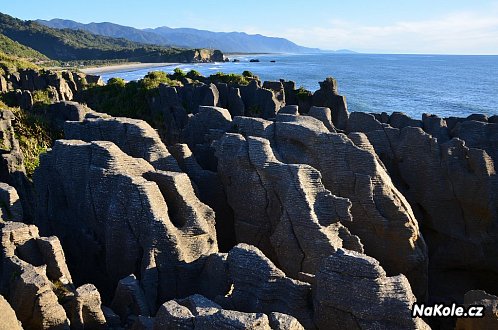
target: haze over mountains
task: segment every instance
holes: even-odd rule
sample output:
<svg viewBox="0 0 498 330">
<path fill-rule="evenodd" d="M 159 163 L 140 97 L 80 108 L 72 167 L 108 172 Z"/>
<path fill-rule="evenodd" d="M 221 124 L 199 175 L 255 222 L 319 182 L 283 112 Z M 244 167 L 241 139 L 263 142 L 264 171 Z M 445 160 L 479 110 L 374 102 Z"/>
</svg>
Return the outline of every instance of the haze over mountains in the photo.
<svg viewBox="0 0 498 330">
<path fill-rule="evenodd" d="M 54 28 L 63 29 L 83 30 L 100 35 L 118 38 L 124 38 L 133 41 L 150 44 L 185 47 L 186 48 L 205 48 L 218 49 L 226 53 L 234 52 L 253 53 L 265 52 L 274 53 L 308 53 L 321 51 L 319 49 L 300 46 L 284 38 L 269 37 L 261 35 L 251 35 L 241 32 L 216 32 L 186 28 L 178 28 L 160 27 L 153 29 L 138 29 L 131 27 L 106 22 L 102 23 L 94 23 L 84 24 L 69 20 L 57 19 L 53 19 L 49 21 L 43 20 L 37 20 L 38 23 Z"/>
</svg>

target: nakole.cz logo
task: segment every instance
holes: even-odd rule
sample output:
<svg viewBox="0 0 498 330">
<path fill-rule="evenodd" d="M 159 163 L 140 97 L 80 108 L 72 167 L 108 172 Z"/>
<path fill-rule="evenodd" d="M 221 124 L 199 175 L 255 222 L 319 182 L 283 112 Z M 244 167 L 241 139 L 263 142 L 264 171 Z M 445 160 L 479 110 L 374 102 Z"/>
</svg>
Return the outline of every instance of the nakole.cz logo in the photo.
<svg viewBox="0 0 498 330">
<path fill-rule="evenodd" d="M 437 304 L 429 305 L 414 303 L 412 307 L 412 317 L 462 317 L 477 318 L 484 317 L 484 311 L 485 307 L 481 305 L 471 305 L 467 307 L 459 305 L 454 303 L 450 305 L 444 304 Z"/>
</svg>

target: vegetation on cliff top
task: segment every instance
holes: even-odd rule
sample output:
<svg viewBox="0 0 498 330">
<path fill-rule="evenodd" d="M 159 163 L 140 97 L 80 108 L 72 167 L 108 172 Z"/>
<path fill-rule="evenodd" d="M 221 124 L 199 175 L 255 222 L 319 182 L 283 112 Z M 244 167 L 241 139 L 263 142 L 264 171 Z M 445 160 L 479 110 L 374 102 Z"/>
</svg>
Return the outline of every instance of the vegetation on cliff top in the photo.
<svg viewBox="0 0 498 330">
<path fill-rule="evenodd" d="M 247 85 L 254 76 L 251 72 L 246 72 L 245 75 L 235 74 L 225 74 L 220 72 L 207 77 L 202 76 L 200 73 L 194 70 L 186 72 L 178 68 L 170 74 L 160 71 L 153 71 L 148 73 L 144 78 L 137 81 L 131 81 L 127 83 L 121 78 L 111 78 L 105 86 L 90 86 L 78 96 L 78 101 L 86 103 L 91 108 L 97 111 L 106 113 L 115 116 L 121 116 L 144 120 L 160 131 L 162 126 L 164 126 L 164 121 L 157 112 L 154 114 L 151 110 L 149 102 L 154 96 L 158 95 L 158 88 L 160 84 L 166 84 L 172 86 L 179 86 L 187 84 L 219 82 Z"/>
<path fill-rule="evenodd" d="M 40 69 L 40 67 L 33 63 L 25 59 L 12 56 L 8 55 L 1 51 L 0 52 L 0 75 L 4 75 L 5 73 L 17 71 L 21 69 Z"/>
<path fill-rule="evenodd" d="M 9 110 L 16 116 L 12 123 L 16 139 L 19 141 L 19 146 L 24 158 L 24 163 L 27 175 L 31 178 L 39 162 L 39 158 L 42 153 L 46 152 L 48 148 L 50 148 L 55 140 L 62 138 L 62 132 L 55 130 L 49 123 L 43 115 L 39 115 L 33 112 L 23 110 L 18 107 L 10 107 L 1 100 L 0 101 L 0 110 L 2 111 Z M 43 101 L 38 101 L 36 106 L 41 106 Z"/>
<path fill-rule="evenodd" d="M 0 33 L 0 51 L 6 55 L 13 57 L 22 58 L 28 61 L 37 63 L 41 62 L 50 61 L 48 57 L 33 49 L 29 47 L 23 45 L 17 42 L 12 40 L 4 35 Z"/>
</svg>

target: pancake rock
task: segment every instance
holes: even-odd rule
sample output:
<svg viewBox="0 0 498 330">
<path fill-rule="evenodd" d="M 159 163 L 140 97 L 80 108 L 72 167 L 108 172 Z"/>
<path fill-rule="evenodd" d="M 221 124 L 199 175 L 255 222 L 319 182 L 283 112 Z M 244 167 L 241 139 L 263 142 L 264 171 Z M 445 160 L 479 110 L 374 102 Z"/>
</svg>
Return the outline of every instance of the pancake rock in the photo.
<svg viewBox="0 0 498 330">
<path fill-rule="evenodd" d="M 498 297 L 479 290 L 473 290 L 466 293 L 464 299 L 464 305 L 468 308 L 471 306 L 484 306 L 483 317 L 475 318 L 458 318 L 455 329 L 457 330 L 492 329 L 498 328 Z"/>
<path fill-rule="evenodd" d="M 217 300 L 223 307 L 247 312 L 262 312 L 266 313 L 277 312 L 293 316 L 304 326 L 309 329 L 315 328 L 312 318 L 311 293 L 311 284 L 295 280 L 288 277 L 279 269 L 260 251 L 255 247 L 245 244 L 239 244 L 231 250 L 228 256 L 228 265 L 232 289 L 226 297 L 219 297 Z M 290 323 L 296 323 L 289 319 Z"/>
<path fill-rule="evenodd" d="M 337 85 L 337 81 L 333 78 L 330 77 L 320 83 L 320 89 L 316 91 L 313 95 L 313 105 L 321 107 L 327 107 L 331 109 L 332 115 L 332 119 L 334 126 L 342 130 L 346 130 L 349 114 L 347 108 L 346 97 L 338 94 Z"/>
<path fill-rule="evenodd" d="M 22 153 L 11 122 L 16 118 L 11 111 L 0 109 L 0 182 L 3 182 L 13 187 L 19 196 L 23 213 L 23 219 L 28 222 L 32 220 L 34 209 L 33 200 L 34 202 L 34 194 L 31 183 L 26 175 L 26 170 L 24 164 L 24 157 Z"/>
<path fill-rule="evenodd" d="M 274 123 L 246 118 L 236 118 L 234 122 L 239 132 L 247 136 L 261 136 L 270 139 L 274 152 L 282 162 L 289 164 L 308 164 L 319 171 L 324 188 L 334 195 L 349 199 L 351 206 L 352 221 L 341 221 L 343 225 L 360 238 L 366 254 L 378 259 L 390 275 L 405 274 L 408 278 L 417 297 L 423 298 L 427 290 L 427 249 L 411 207 L 404 197 L 395 186 L 365 135 L 355 134 L 349 136 L 330 132 L 321 121 L 308 116 L 279 115 Z M 344 246 L 344 248 L 355 250 L 350 247 Z M 266 205 L 263 200 L 258 202 Z M 237 166 L 243 169 L 243 164 Z"/>
<path fill-rule="evenodd" d="M 406 127 L 400 130 L 392 128 L 367 133 L 368 137 L 380 157 L 386 165 L 393 179 L 412 205 L 419 221 L 431 255 L 429 267 L 430 277 L 430 295 L 437 301 L 462 301 L 465 292 L 480 286 L 488 290 L 496 290 L 497 254 L 496 230 L 498 202 L 498 179 L 493 161 L 484 150 L 467 147 L 465 142 L 455 138 L 445 143 L 441 143 L 420 128 Z M 453 285 L 454 281 L 458 281 L 459 285 Z"/>
<path fill-rule="evenodd" d="M 0 330 L 23 330 L 22 326 L 10 304 L 6 301 L 4 297 L 0 295 L 0 313 L 2 322 L 0 324 Z"/>
<path fill-rule="evenodd" d="M 388 277 L 378 261 L 370 257 L 351 251 L 339 249 L 336 253 L 325 259 L 317 273 L 313 287 L 313 304 L 315 312 L 315 321 L 319 329 L 430 329 L 421 318 L 411 318 L 411 307 L 416 301 L 406 277 L 402 275 Z"/>
<path fill-rule="evenodd" d="M 20 199 L 15 188 L 5 183 L 0 182 L 0 221 L 22 221 L 23 217 L 23 211 Z"/>
<path fill-rule="evenodd" d="M 187 144 L 178 144 L 168 147 L 183 172 L 187 173 L 193 184 L 199 199 L 204 203 L 208 205 L 214 210 L 216 218 L 216 227 L 219 249 L 223 252 L 227 252 L 236 244 L 234 227 L 233 212 L 231 208 L 227 202 L 227 198 L 220 178 L 216 172 L 205 170 L 200 166 L 189 148 Z"/>
<path fill-rule="evenodd" d="M 32 329 L 69 329 L 69 323 L 75 329 L 91 328 L 96 329 L 104 329 L 106 322 L 101 306 L 100 294 L 93 285 L 83 285 L 75 290 L 72 282 L 72 278 L 65 261 L 65 257 L 59 240 L 55 237 L 40 237 L 36 226 L 15 222 L 0 223 L 2 255 L 2 266 L 0 270 L 2 290 L 6 292 L 7 299 L 25 328 Z"/>
<path fill-rule="evenodd" d="M 218 159 L 218 171 L 227 193 L 228 201 L 234 211 L 235 227 L 237 241 L 254 245 L 260 249 L 290 276 L 296 277 L 299 272 L 314 273 L 322 258 L 326 257 L 342 246 L 362 252 L 362 246 L 357 237 L 351 235 L 343 223 L 351 221 L 349 200 L 336 197 L 323 187 L 319 172 L 307 165 L 291 165 L 280 162 L 275 157 L 269 141 L 263 138 L 249 137 L 245 139 L 241 134 L 226 134 L 214 145 Z"/>
<path fill-rule="evenodd" d="M 171 329 L 187 329 L 191 330 L 200 329 L 238 329 L 243 330 L 247 329 L 262 330 L 271 330 L 267 315 L 260 313 L 246 313 L 222 309 L 219 305 L 199 295 L 194 295 L 184 299 L 168 301 L 161 306 L 155 318 L 154 327 L 155 330 Z"/>
<path fill-rule="evenodd" d="M 188 295 L 198 290 L 196 278 L 202 271 L 204 263 L 200 258 L 217 251 L 213 211 L 197 199 L 189 179 L 185 173 L 157 171 L 145 160 L 131 157 L 122 152 L 114 143 L 102 141 L 89 143 L 75 140 L 58 140 L 52 150 L 43 156 L 34 177 L 38 198 L 37 222 L 41 231 L 55 233 L 60 239 L 77 283 L 85 282 L 94 283 L 106 297 L 110 297 L 119 280 L 131 274 L 136 274 L 145 293 L 150 310 L 155 311 L 158 303 L 174 297 Z"/>
<path fill-rule="evenodd" d="M 214 150 L 211 146 L 211 142 L 217 139 L 219 135 L 224 133 L 230 127 L 232 119 L 230 113 L 225 109 L 217 107 L 213 107 L 201 106 L 198 113 L 191 117 L 183 133 L 184 141 L 192 151 L 197 161 L 202 168 L 213 171 L 216 171 L 217 165 L 217 160 L 214 156 Z"/>
<path fill-rule="evenodd" d="M 107 118 L 87 118 L 76 121 L 69 121 L 65 123 L 64 128 L 65 139 L 80 140 L 88 142 L 95 141 L 108 141 L 112 142 L 128 155 L 137 158 L 142 158 L 152 165 L 157 170 L 181 172 L 176 161 L 161 140 L 158 134 L 149 124 L 144 121 L 134 119 L 109 117 Z"/>
</svg>

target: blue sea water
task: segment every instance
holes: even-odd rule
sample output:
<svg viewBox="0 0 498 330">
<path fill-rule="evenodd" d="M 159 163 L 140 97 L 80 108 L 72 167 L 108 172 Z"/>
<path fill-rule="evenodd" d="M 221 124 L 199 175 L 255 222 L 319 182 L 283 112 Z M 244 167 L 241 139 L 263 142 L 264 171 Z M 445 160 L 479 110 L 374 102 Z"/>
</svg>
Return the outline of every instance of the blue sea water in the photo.
<svg viewBox="0 0 498 330">
<path fill-rule="evenodd" d="M 347 97 L 349 111 L 378 112 L 402 111 L 415 118 L 420 118 L 423 112 L 443 116 L 467 116 L 473 113 L 482 113 L 489 116 L 498 114 L 498 56 L 417 55 L 332 54 L 324 54 L 301 55 L 263 55 L 237 56 L 240 62 L 195 64 L 139 69 L 124 71 L 109 72 L 102 75 L 105 81 L 112 77 L 121 77 L 128 81 L 142 78 L 148 71 L 159 70 L 170 72 L 178 66 L 184 70 L 194 69 L 206 76 L 221 71 L 227 73 L 241 73 L 245 70 L 249 70 L 264 80 L 275 80 L 282 79 L 295 81 L 297 85 L 313 91 L 319 88 L 318 82 L 331 75 L 338 80 L 340 94 Z M 248 61 L 252 58 L 257 58 L 261 61 L 255 64 Z"/>
</svg>

